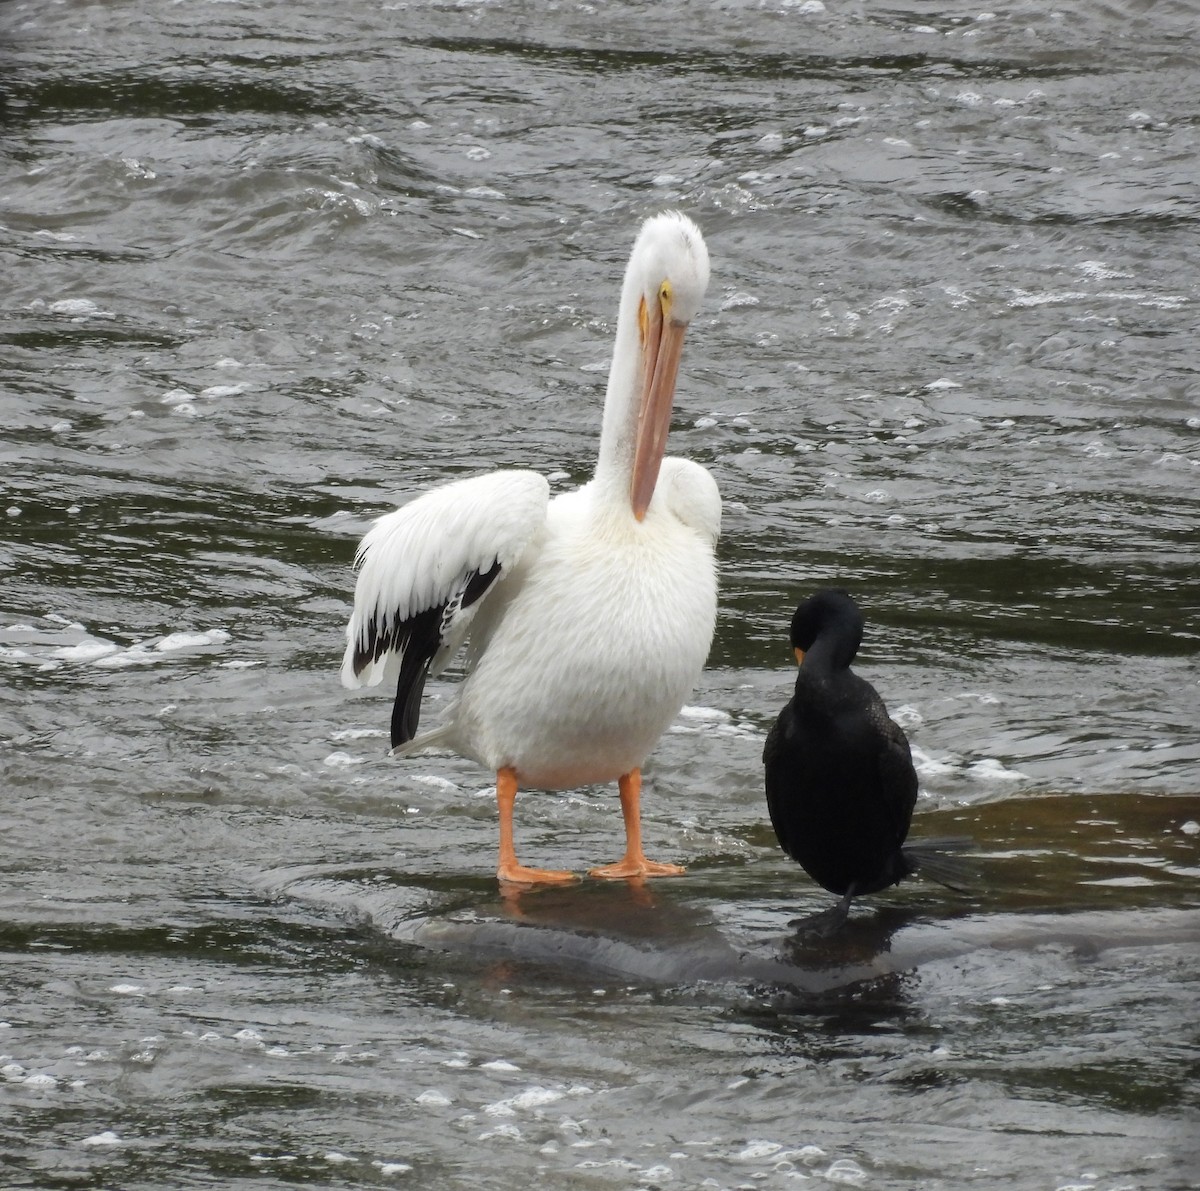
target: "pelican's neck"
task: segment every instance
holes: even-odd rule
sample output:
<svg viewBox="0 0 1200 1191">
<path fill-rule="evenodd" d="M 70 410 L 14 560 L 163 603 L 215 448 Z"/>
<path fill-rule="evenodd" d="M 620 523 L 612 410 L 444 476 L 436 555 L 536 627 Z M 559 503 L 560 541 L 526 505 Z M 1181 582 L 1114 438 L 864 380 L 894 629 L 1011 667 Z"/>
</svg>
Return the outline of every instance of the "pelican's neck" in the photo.
<svg viewBox="0 0 1200 1191">
<path fill-rule="evenodd" d="M 604 408 L 602 429 L 594 481 L 614 502 L 619 498 L 629 502 L 639 413 L 638 402 L 642 380 L 642 353 L 638 314 L 640 298 L 639 285 L 630 266 L 626 272 L 618 313 L 617 326 Z"/>
</svg>

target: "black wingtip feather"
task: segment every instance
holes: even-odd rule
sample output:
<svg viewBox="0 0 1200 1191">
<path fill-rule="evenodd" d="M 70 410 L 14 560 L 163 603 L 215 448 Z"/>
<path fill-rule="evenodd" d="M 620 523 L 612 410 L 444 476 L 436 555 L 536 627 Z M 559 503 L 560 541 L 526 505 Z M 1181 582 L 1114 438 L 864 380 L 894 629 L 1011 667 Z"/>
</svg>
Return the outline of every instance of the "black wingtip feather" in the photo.
<svg viewBox="0 0 1200 1191">
<path fill-rule="evenodd" d="M 421 702 L 430 659 L 425 658 L 412 668 L 415 673 L 409 674 L 403 665 L 391 718 L 391 748 L 395 749 L 413 739 L 418 728 Z M 406 663 L 411 655 L 406 656 Z"/>
<path fill-rule="evenodd" d="M 394 749 L 414 738 L 418 726 L 421 699 L 430 664 L 441 643 L 441 626 L 442 606 L 423 611 L 402 625 L 396 634 L 398 647 L 403 652 L 391 722 L 391 747 Z"/>
<path fill-rule="evenodd" d="M 422 611 L 401 622 L 388 625 L 378 614 L 366 622 L 366 639 L 357 643 L 353 657 L 353 668 L 356 676 L 390 650 L 402 654 L 402 659 L 391 720 L 391 747 L 395 749 L 413 739 L 418 728 L 422 695 L 430 666 L 445 638 L 447 621 L 479 601 L 500 575 L 500 563 L 496 559 L 487 570 L 467 572 L 455 594 L 450 600 Z"/>
</svg>

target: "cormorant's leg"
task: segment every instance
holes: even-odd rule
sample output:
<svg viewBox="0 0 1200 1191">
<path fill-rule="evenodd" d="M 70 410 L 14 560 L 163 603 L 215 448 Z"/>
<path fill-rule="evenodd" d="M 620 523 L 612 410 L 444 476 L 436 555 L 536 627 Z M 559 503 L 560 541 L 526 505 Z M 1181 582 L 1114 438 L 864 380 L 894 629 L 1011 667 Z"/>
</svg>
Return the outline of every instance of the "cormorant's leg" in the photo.
<svg viewBox="0 0 1200 1191">
<path fill-rule="evenodd" d="M 640 770 L 635 768 L 619 779 L 620 798 L 626 835 L 626 850 L 622 861 L 588 870 L 590 876 L 611 879 L 634 877 L 654 877 L 682 875 L 686 870 L 681 866 L 650 861 L 644 856 L 640 825 L 640 797 L 641 783 Z"/>
<path fill-rule="evenodd" d="M 825 938 L 832 937 L 844 926 L 848 918 L 850 906 L 857 887 L 852 883 L 838 903 L 826 910 L 801 918 L 791 920 L 788 925 L 796 928 L 798 934 L 815 934 Z"/>
<path fill-rule="evenodd" d="M 496 791 L 500 829 L 498 878 L 503 882 L 526 885 L 546 883 L 562 883 L 578 880 L 575 874 L 567 871 L 530 868 L 520 865 L 515 854 L 512 823 L 513 808 L 518 787 L 516 772 L 511 767 L 498 770 Z"/>
</svg>

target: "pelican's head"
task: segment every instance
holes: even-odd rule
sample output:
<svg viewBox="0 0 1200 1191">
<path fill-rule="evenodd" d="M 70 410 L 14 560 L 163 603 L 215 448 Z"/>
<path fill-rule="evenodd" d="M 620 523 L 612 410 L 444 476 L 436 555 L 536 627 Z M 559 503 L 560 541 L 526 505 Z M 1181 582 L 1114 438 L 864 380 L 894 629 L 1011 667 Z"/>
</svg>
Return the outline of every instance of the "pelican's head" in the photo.
<svg viewBox="0 0 1200 1191">
<path fill-rule="evenodd" d="M 709 257 L 701 232 L 691 220 L 677 212 L 666 212 L 646 220 L 634 245 L 626 276 L 626 292 L 636 287 L 640 353 L 638 409 L 630 499 L 635 517 L 641 521 L 652 499 L 666 445 L 685 330 L 700 308 L 709 278 Z"/>
</svg>

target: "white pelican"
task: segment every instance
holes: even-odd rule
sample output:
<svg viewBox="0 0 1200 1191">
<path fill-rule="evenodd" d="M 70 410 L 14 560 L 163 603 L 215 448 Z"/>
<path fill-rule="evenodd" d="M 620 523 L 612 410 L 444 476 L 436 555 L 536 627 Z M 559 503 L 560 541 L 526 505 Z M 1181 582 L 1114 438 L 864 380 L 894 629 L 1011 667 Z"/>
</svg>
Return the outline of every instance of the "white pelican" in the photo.
<svg viewBox="0 0 1200 1191">
<path fill-rule="evenodd" d="M 498 878 L 522 884 L 575 880 L 572 873 L 521 866 L 513 847 L 512 814 L 517 787 L 557 789 L 618 780 L 626 834 L 624 859 L 590 872 L 608 878 L 678 875 L 682 868 L 645 859 L 640 832 L 640 766 L 678 712 L 701 674 L 714 629 L 717 590 L 714 548 L 720 528 L 720 499 L 715 482 L 700 464 L 664 456 L 685 329 L 698 311 L 710 275 L 707 248 L 695 223 L 673 211 L 648 219 L 640 230 L 625 274 L 594 477 L 580 489 L 549 499 L 548 482 L 532 470 L 497 471 L 434 488 L 375 522 L 358 549 L 359 574 L 341 677 L 348 688 L 397 680 L 392 726 L 393 751 L 403 756 L 429 745 L 447 746 L 495 771 L 500 831 Z M 470 633 L 466 674 L 440 726 L 416 736 L 423 682 L 445 666 Z"/>
</svg>

